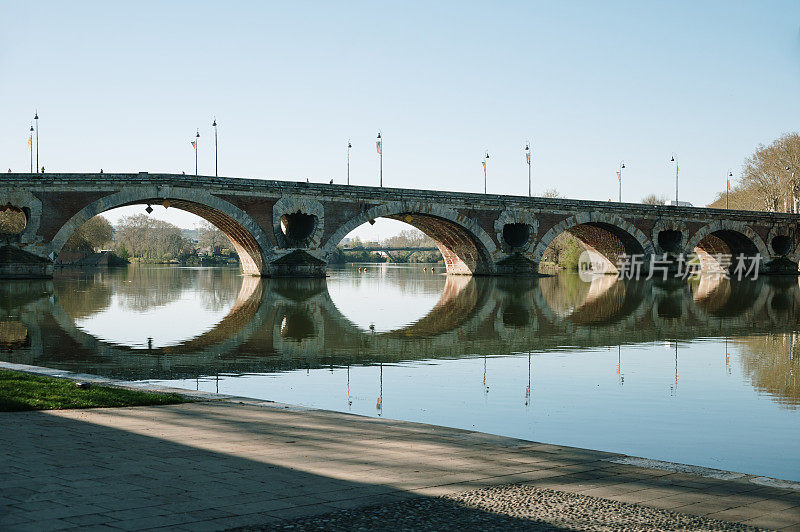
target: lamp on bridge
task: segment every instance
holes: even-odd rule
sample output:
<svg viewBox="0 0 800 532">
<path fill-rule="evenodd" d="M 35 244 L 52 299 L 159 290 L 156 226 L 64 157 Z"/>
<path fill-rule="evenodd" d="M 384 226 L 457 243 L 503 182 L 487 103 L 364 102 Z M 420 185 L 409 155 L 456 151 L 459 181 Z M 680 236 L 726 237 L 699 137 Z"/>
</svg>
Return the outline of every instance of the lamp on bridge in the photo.
<svg viewBox="0 0 800 532">
<path fill-rule="evenodd" d="M 217 125 L 215 116 L 212 123 L 212 127 L 214 128 L 215 150 L 215 177 L 218 177 L 218 144 Z"/>
<path fill-rule="evenodd" d="M 195 167 L 196 165 L 195 173 L 196 178 L 198 175 L 198 147 L 200 134 L 199 136 L 199 130 L 197 130 L 194 144 L 195 154 Z"/>
<path fill-rule="evenodd" d="M 35 138 L 36 145 L 36 167 L 38 170 L 39 166 L 39 160 L 38 139 L 38 109 L 35 113 L 34 119 L 36 126 L 35 125 L 36 139 Z"/>
<path fill-rule="evenodd" d="M 382 136 L 380 130 L 377 135 L 377 140 L 376 144 L 380 162 L 379 181 L 380 187 L 382 187 Z"/>
<path fill-rule="evenodd" d="M 30 173 L 33 174 L 34 172 L 33 153 L 33 149 L 32 140 L 33 142 L 34 128 L 32 124 L 30 127 L 30 135 L 28 141 L 29 148 L 30 152 Z"/>
<path fill-rule="evenodd" d="M 675 204 L 677 207 L 678 203 L 678 189 L 679 169 L 679 165 L 677 159 L 677 155 L 673 153 L 671 157 L 670 162 L 675 162 L 676 166 L 676 179 L 675 181 L 676 185 Z"/>
<path fill-rule="evenodd" d="M 526 141 L 525 148 L 526 160 L 528 168 L 528 196 L 531 197 L 531 158 L 530 143 Z"/>
</svg>

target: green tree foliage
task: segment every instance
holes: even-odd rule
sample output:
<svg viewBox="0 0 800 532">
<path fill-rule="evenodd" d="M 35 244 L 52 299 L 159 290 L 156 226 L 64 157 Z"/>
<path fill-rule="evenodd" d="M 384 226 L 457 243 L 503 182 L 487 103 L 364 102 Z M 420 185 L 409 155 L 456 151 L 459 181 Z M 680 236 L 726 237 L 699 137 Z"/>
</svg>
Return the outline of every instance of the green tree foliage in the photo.
<svg viewBox="0 0 800 532">
<path fill-rule="evenodd" d="M 91 253 L 98 249 L 102 249 L 112 242 L 113 234 L 113 229 L 108 220 L 101 216 L 95 216 L 86 222 L 72 234 L 63 247 L 64 250 L 73 251 L 78 251 Z"/>
<path fill-rule="evenodd" d="M 116 235 L 117 249 L 124 247 L 131 257 L 149 260 L 171 260 L 193 252 L 191 244 L 182 234 L 180 228 L 170 223 L 155 219 L 143 214 L 122 217 L 116 228 Z"/>
<path fill-rule="evenodd" d="M 793 195 L 796 213 L 800 204 L 800 132 L 786 133 L 768 145 L 759 145 L 754 153 L 746 159 L 737 183 L 733 184 L 729 196 L 729 207 L 733 209 L 760 210 L 772 212 L 790 210 Z M 709 207 L 725 208 L 725 191 L 723 190 Z"/>
<path fill-rule="evenodd" d="M 564 269 L 577 269 L 579 256 L 586 249 L 580 241 L 568 232 L 563 232 L 556 236 L 545 251 L 542 260 L 543 261 Z M 556 188 L 550 188 L 543 193 L 543 197 L 552 198 L 563 198 Z"/>
</svg>

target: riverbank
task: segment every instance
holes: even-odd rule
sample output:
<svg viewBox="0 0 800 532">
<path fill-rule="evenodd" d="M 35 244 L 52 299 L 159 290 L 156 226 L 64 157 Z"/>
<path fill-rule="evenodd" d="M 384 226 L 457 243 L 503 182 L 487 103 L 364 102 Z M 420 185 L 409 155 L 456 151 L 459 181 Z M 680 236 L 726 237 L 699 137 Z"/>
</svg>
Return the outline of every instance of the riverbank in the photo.
<svg viewBox="0 0 800 532">
<path fill-rule="evenodd" d="M 322 515 L 335 520 L 339 510 L 390 513 L 400 504 L 440 506 L 443 497 L 466 508 L 459 515 L 491 520 L 501 510 L 529 525 L 562 526 L 551 518 L 518 510 L 545 511 L 547 506 L 568 504 L 570 511 L 556 513 L 582 520 L 588 528 L 601 514 L 631 528 L 671 528 L 663 518 L 676 519 L 670 523 L 690 523 L 693 516 L 764 528 L 800 527 L 800 491 L 797 484 L 749 475 L 643 461 L 617 454 L 539 443 L 443 427 L 365 417 L 193 391 L 186 395 L 206 401 L 169 406 L 1 413 L 0 463 L 3 467 L 0 498 L 0 525 L 5 529 L 54 529 L 93 524 L 129 529 L 184 526 L 194 530 L 281 526 L 292 520 Z M 16 366 L 23 370 L 86 379 L 92 377 L 30 366 Z M 652 520 L 636 524 L 632 516 Z M 676 513 L 649 512 L 642 507 Z"/>
<path fill-rule="evenodd" d="M 174 393 L 155 393 L 108 386 L 95 386 L 85 383 L 80 387 L 73 380 L 0 369 L 0 412 L 10 412 L 36 410 L 75 409 L 112 407 L 145 406 L 182 403 L 188 401 L 184 396 Z"/>
</svg>

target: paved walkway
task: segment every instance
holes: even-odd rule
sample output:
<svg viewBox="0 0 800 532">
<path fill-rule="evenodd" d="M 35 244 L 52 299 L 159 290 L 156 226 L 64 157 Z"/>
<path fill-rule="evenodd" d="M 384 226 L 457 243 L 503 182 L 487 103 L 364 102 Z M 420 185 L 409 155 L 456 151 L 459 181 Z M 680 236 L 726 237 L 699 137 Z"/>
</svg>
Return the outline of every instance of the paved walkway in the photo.
<svg viewBox="0 0 800 532">
<path fill-rule="evenodd" d="M 516 483 L 634 503 L 775 529 L 800 528 L 800 491 L 761 485 L 749 477 L 727 480 L 611 462 L 621 455 L 536 443 L 447 428 L 276 405 L 219 401 L 168 406 L 13 413 L 0 413 L 0 530 L 37 530 L 95 526 L 131 530 L 162 527 L 208 530 L 267 523 L 342 509 L 400 501 L 413 497 L 449 494 L 501 484 Z"/>
</svg>

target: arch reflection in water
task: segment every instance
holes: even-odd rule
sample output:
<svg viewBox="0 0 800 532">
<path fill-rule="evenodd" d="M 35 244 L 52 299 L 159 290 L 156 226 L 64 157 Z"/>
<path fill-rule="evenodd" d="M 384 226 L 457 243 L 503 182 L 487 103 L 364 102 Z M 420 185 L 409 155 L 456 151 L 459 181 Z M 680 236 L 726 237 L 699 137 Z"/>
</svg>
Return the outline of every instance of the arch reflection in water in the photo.
<svg viewBox="0 0 800 532">
<path fill-rule="evenodd" d="M 0 346 L 5 360 L 138 380 L 214 390 L 286 402 L 475 429 L 507 435 L 720 467 L 719 448 L 730 449 L 730 456 L 745 457 L 735 468 L 775 476 L 800 475 L 770 456 L 753 456 L 754 438 L 769 437 L 765 444 L 789 457 L 795 450 L 798 404 L 796 341 L 800 288 L 793 277 L 737 283 L 710 276 L 691 283 L 624 282 L 605 275 L 588 284 L 571 275 L 529 280 L 433 276 L 411 267 L 388 273 L 371 264 L 366 275 L 335 271 L 332 279 L 286 280 L 243 277 L 235 270 L 199 270 L 143 267 L 48 281 L 0 284 Z M 187 298 L 192 293 L 198 311 L 214 317 L 170 342 L 140 345 L 107 333 L 89 334 L 115 304 L 132 314 L 156 311 Z M 393 283 L 393 297 L 423 293 L 425 306 L 414 303 L 372 330 L 348 311 L 347 299 L 369 301 L 387 291 L 382 283 Z M 695 443 L 687 446 L 680 435 L 691 434 Z"/>
<path fill-rule="evenodd" d="M 12 347 L 8 359 L 134 379 L 277 371 L 360 364 L 515 354 L 579 348 L 586 349 L 632 343 L 687 341 L 708 337 L 744 338 L 753 334 L 792 335 L 797 328 L 798 282 L 792 278 L 771 278 L 754 282 L 735 283 L 717 276 L 690 283 L 623 282 L 612 276 L 601 276 L 588 284 L 571 275 L 534 279 L 473 278 L 456 276 L 427 276 L 415 270 L 398 268 L 393 276 L 372 267 L 371 279 L 339 272 L 333 279 L 253 279 L 225 269 L 211 270 L 141 267 L 45 282 L 1 285 L 7 293 L 5 319 L 0 318 L 0 339 Z M 192 301 L 201 320 L 174 317 L 166 326 L 182 321 L 192 326 L 170 341 L 161 342 L 152 331 L 140 330 L 133 341 L 102 328 L 112 306 L 131 313 L 157 313 L 178 301 Z M 342 297 L 362 302 L 381 299 L 386 289 L 379 281 L 396 283 L 391 295 L 397 299 L 405 293 L 439 294 L 429 309 L 412 306 L 418 317 L 394 319 L 396 325 L 383 330 L 352 321 Z M 797 403 L 797 395 L 784 402 Z M 332 299 L 331 290 L 340 292 Z"/>
</svg>

